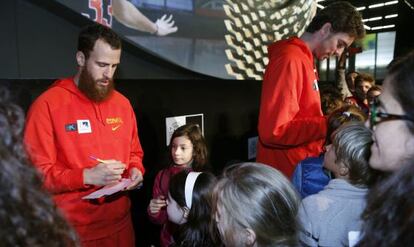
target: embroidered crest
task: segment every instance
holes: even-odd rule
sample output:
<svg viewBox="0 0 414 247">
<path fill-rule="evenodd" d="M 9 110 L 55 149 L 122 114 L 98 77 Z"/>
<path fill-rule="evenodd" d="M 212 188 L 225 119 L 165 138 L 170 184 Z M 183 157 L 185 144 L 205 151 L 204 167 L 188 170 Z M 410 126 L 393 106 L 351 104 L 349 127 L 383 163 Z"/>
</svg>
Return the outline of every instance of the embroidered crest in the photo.
<svg viewBox="0 0 414 247">
<path fill-rule="evenodd" d="M 65 131 L 68 132 L 77 131 L 77 124 L 75 123 L 68 123 L 70 124 L 66 124 L 65 127 Z"/>
<path fill-rule="evenodd" d="M 315 79 L 313 84 L 313 88 L 315 91 L 319 91 L 318 83 L 316 79 Z"/>
</svg>

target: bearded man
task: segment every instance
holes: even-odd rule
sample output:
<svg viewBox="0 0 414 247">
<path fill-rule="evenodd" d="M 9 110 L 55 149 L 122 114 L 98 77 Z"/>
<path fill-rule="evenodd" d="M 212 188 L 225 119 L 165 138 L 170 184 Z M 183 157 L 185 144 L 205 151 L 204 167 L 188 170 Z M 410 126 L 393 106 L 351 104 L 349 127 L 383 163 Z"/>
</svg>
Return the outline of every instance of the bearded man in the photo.
<svg viewBox="0 0 414 247">
<path fill-rule="evenodd" d="M 110 28 L 97 24 L 84 28 L 79 35 L 77 57 L 78 71 L 74 77 L 58 80 L 33 103 L 28 113 L 24 139 L 26 148 L 31 161 L 43 175 L 45 188 L 53 194 L 56 203 L 68 220 L 78 233 L 82 246 L 134 246 L 134 233 L 130 213 L 130 201 L 126 191 L 120 192 L 109 197 L 87 200 L 81 198 L 106 185 L 115 183 L 126 177 L 132 181 L 126 190 L 136 189 L 142 183 L 144 170 L 142 162 L 143 152 L 139 141 L 135 115 L 128 99 L 114 89 L 113 76 L 120 62 L 121 50 L 121 39 Z"/>
</svg>

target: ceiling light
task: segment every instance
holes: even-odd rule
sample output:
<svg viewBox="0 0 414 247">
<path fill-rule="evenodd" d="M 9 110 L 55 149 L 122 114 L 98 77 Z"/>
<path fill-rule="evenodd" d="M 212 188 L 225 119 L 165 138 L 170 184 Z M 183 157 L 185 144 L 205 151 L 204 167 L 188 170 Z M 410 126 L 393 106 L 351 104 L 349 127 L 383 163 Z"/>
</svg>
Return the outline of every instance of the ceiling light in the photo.
<svg viewBox="0 0 414 247">
<path fill-rule="evenodd" d="M 368 8 L 375 8 L 384 6 L 384 3 L 379 3 L 377 4 L 369 5 Z"/>
<path fill-rule="evenodd" d="M 393 14 L 385 16 L 385 19 L 395 18 L 398 17 L 398 14 Z"/>
<path fill-rule="evenodd" d="M 399 3 L 398 2 L 398 0 L 393 1 L 385 2 L 385 5 L 391 5 Z"/>
<path fill-rule="evenodd" d="M 393 23 L 392 25 L 388 25 L 382 26 L 372 27 L 371 30 L 378 30 L 383 29 L 396 27 L 395 26 Z"/>
</svg>

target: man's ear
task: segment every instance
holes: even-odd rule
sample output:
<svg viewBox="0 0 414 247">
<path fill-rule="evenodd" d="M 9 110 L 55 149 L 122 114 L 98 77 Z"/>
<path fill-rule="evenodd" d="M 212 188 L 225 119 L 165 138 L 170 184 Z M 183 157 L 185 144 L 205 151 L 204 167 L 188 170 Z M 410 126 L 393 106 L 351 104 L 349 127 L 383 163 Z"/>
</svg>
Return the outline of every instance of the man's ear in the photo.
<svg viewBox="0 0 414 247">
<path fill-rule="evenodd" d="M 332 27 L 331 23 L 328 22 L 326 23 L 321 27 L 319 31 L 320 31 L 321 36 L 324 38 L 328 36 L 332 31 Z"/>
<path fill-rule="evenodd" d="M 344 176 L 348 175 L 349 171 L 349 168 L 343 165 L 342 165 L 339 170 L 339 174 L 342 176 Z"/>
<path fill-rule="evenodd" d="M 76 54 L 76 58 L 78 65 L 78 66 L 82 67 L 85 66 L 86 60 L 86 58 L 83 52 L 79 51 Z"/>
<path fill-rule="evenodd" d="M 256 240 L 256 236 L 255 232 L 251 229 L 249 228 L 245 228 L 243 231 L 243 233 L 246 245 L 249 246 L 253 246 L 255 244 Z"/>
</svg>

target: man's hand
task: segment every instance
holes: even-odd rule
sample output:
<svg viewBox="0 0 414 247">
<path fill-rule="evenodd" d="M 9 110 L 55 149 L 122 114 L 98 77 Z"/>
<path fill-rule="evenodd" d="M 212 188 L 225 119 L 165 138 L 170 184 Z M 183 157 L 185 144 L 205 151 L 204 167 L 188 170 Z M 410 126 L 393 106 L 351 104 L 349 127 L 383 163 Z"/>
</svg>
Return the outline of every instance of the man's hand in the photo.
<svg viewBox="0 0 414 247">
<path fill-rule="evenodd" d="M 149 206 L 149 210 L 151 214 L 158 214 L 163 207 L 167 206 L 167 203 L 164 197 L 165 196 L 160 196 L 160 197 L 152 199 L 150 202 Z"/>
<path fill-rule="evenodd" d="M 130 169 L 130 178 L 132 181 L 132 183 L 125 189 L 128 190 L 132 190 L 138 188 L 142 185 L 143 181 L 143 177 L 141 172 L 138 168 L 134 167 Z"/>
<path fill-rule="evenodd" d="M 102 186 L 114 183 L 119 181 L 122 177 L 122 175 L 125 169 L 126 165 L 119 161 L 113 160 L 104 160 L 103 163 L 99 163 L 99 164 L 92 168 L 87 168 L 83 170 L 83 178 L 84 184 Z"/>
<path fill-rule="evenodd" d="M 172 21 L 173 16 L 171 14 L 168 18 L 166 17 L 168 16 L 164 15 L 159 19 L 157 19 L 157 21 L 155 23 L 157 27 L 157 30 L 155 34 L 159 36 L 164 36 L 177 31 L 179 29 L 173 24 L 175 24 L 173 20 Z"/>
</svg>

